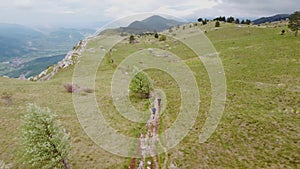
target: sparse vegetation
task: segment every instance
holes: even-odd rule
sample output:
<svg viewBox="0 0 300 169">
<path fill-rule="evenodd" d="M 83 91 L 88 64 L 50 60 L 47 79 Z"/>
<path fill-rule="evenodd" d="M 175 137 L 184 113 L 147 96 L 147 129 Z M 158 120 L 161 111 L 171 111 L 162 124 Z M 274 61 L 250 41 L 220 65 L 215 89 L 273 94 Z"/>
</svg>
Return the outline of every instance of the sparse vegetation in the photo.
<svg viewBox="0 0 300 169">
<path fill-rule="evenodd" d="M 5 92 L 1 94 L 1 98 L 3 103 L 7 105 L 11 106 L 13 102 L 12 98 L 12 94 L 7 92 Z"/>
</svg>

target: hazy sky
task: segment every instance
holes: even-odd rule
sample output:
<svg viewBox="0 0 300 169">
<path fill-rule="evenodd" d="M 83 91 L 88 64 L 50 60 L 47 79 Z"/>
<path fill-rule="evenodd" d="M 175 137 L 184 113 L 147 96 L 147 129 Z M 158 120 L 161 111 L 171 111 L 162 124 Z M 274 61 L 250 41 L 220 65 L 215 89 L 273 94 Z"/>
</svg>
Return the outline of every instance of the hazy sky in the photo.
<svg viewBox="0 0 300 169">
<path fill-rule="evenodd" d="M 115 19 L 120 17 L 142 12 L 155 12 L 164 13 L 187 19 L 202 17 L 214 17 L 222 15 L 227 16 L 231 16 L 243 18 L 257 18 L 263 16 L 267 16 L 280 13 L 291 13 L 300 9 L 299 0 L 0 0 L 0 22 L 21 24 L 31 26 L 37 25 L 48 26 L 71 26 L 86 25 L 94 23 L 98 23 Z"/>
</svg>

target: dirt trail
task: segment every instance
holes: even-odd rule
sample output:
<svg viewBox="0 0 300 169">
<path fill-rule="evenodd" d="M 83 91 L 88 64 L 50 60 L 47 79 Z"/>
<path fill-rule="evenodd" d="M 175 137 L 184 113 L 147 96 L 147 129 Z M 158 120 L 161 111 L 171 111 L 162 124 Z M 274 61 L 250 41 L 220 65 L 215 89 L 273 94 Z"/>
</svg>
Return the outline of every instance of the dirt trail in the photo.
<svg viewBox="0 0 300 169">
<path fill-rule="evenodd" d="M 163 148 L 166 153 L 166 155 L 163 168 L 166 168 L 167 164 L 168 158 L 167 152 L 160 140 L 158 136 L 159 136 L 158 133 L 160 125 L 161 102 L 161 100 L 159 97 L 155 96 L 154 99 L 153 106 L 154 107 L 150 109 L 151 114 L 150 117 L 147 122 L 146 125 L 147 132 L 144 135 L 141 131 L 138 146 L 136 152 L 140 154 L 141 158 L 138 163 L 138 166 L 136 166 L 137 160 L 136 158 L 132 159 L 132 161 L 129 168 L 132 169 L 145 169 L 143 168 L 152 169 L 160 169 L 159 162 L 158 162 L 156 149 L 158 145 Z"/>
</svg>

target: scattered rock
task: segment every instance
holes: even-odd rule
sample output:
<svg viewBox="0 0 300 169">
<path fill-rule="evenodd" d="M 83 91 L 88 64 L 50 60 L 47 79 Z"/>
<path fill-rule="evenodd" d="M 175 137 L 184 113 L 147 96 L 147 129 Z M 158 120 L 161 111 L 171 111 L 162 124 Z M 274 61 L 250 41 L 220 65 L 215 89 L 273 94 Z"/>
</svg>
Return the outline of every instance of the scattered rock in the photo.
<svg viewBox="0 0 300 169">
<path fill-rule="evenodd" d="M 27 80 L 24 74 L 21 74 L 18 79 L 23 80 Z"/>
<path fill-rule="evenodd" d="M 153 53 L 153 49 L 151 48 L 148 49 L 148 50 L 151 55 Z"/>
</svg>

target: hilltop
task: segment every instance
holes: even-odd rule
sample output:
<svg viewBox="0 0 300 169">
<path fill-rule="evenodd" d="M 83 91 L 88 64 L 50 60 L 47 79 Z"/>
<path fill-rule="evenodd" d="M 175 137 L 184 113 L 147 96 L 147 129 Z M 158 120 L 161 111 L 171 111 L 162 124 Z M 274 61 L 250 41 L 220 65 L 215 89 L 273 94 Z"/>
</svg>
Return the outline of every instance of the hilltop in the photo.
<svg viewBox="0 0 300 169">
<path fill-rule="evenodd" d="M 154 15 L 141 21 L 135 21 L 128 26 L 129 27 L 124 27 L 120 28 L 119 32 L 124 32 L 138 34 L 146 32 L 152 32 L 156 31 L 159 32 L 174 26 L 181 25 L 185 23 L 170 19 L 167 19 L 158 15 Z"/>
<path fill-rule="evenodd" d="M 268 17 L 264 17 L 254 20 L 253 19 L 253 23 L 257 25 L 260 24 L 269 22 L 284 21 L 287 19 L 289 19 L 290 15 L 291 14 L 279 14 L 272 16 Z"/>
</svg>

